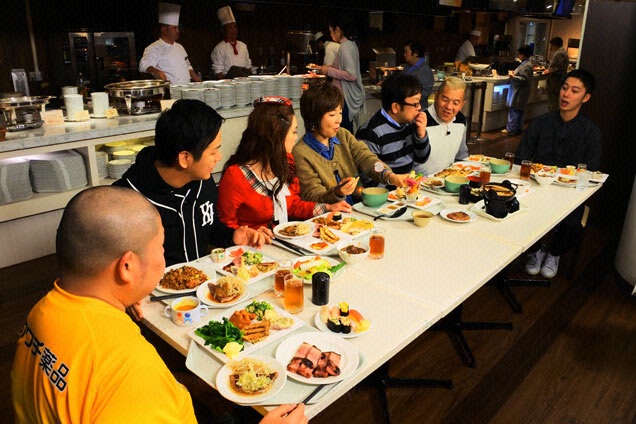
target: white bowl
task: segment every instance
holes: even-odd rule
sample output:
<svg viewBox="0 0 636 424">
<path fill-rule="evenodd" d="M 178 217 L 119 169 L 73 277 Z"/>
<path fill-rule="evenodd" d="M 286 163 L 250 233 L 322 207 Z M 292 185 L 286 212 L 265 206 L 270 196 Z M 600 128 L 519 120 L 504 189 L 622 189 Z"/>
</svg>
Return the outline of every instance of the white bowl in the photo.
<svg viewBox="0 0 636 424">
<path fill-rule="evenodd" d="M 364 261 L 368 257 L 369 251 L 369 246 L 367 242 L 360 241 L 354 240 L 341 240 L 336 246 L 339 255 L 342 260 L 349 264 L 355 264 Z M 355 254 L 348 253 L 342 250 L 343 249 L 351 245 L 365 249 L 365 253 Z"/>
<path fill-rule="evenodd" d="M 553 183 L 555 179 L 555 174 L 540 173 L 536 173 L 535 175 L 535 179 L 540 186 L 545 186 L 549 185 Z"/>
</svg>

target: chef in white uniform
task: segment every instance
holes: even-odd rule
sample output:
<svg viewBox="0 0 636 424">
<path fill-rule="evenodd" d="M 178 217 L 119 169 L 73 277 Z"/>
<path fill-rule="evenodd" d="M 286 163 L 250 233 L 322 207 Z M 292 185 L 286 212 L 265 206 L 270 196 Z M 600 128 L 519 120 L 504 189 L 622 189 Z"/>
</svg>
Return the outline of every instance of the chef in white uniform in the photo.
<svg viewBox="0 0 636 424">
<path fill-rule="evenodd" d="M 251 69 L 252 64 L 246 44 L 238 40 L 238 27 L 230 5 L 217 9 L 217 16 L 221 25 L 221 29 L 224 39 L 216 45 L 211 54 L 211 59 L 214 73 L 218 79 L 247 75 L 252 73 Z"/>
<path fill-rule="evenodd" d="M 198 82 L 202 81 L 194 71 L 189 61 L 188 56 L 183 46 L 176 42 L 180 34 L 179 25 L 180 5 L 159 2 L 159 11 L 160 38 L 151 44 L 145 49 L 142 57 L 139 63 L 139 71 L 152 74 L 155 78 L 167 81 L 173 84 L 186 84 L 192 80 Z"/>
<path fill-rule="evenodd" d="M 478 44 L 481 36 L 481 31 L 477 30 L 471 30 L 469 35 L 465 42 L 461 45 L 456 55 L 455 61 L 455 65 L 456 69 L 459 69 L 459 65 L 464 62 L 470 57 L 476 56 L 474 46 Z"/>
</svg>

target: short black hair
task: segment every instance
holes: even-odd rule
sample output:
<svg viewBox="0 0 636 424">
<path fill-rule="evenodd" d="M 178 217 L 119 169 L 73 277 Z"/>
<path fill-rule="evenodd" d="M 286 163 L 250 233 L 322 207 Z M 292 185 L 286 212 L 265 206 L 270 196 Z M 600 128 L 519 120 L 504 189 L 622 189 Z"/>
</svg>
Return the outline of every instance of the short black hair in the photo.
<svg viewBox="0 0 636 424">
<path fill-rule="evenodd" d="M 528 57 L 532 56 L 532 48 L 528 45 L 524 45 L 520 47 L 517 49 L 518 53 L 523 54 L 526 58 L 530 58 Z"/>
<path fill-rule="evenodd" d="M 423 45 L 419 42 L 414 40 L 408 40 L 404 45 L 405 47 L 408 46 L 413 54 L 416 55 L 421 58 L 424 54 L 424 49 Z"/>
<path fill-rule="evenodd" d="M 550 44 L 558 47 L 562 47 L 563 45 L 563 40 L 561 37 L 555 36 L 557 37 L 553 37 L 550 41 Z"/>
<path fill-rule="evenodd" d="M 348 38 L 356 34 L 356 29 L 355 24 L 353 18 L 349 14 L 345 13 L 335 14 L 329 17 L 328 25 L 332 28 L 340 27 L 340 28 L 344 35 Z"/>
<path fill-rule="evenodd" d="M 586 93 L 591 94 L 594 89 L 596 84 L 595 77 L 589 72 L 583 69 L 576 69 L 569 72 L 566 76 L 564 81 L 570 77 L 579 79 L 583 84 L 586 90 Z"/>
<path fill-rule="evenodd" d="M 187 151 L 192 154 L 195 160 L 199 160 L 203 152 L 217 136 L 224 120 L 213 108 L 198 100 L 185 99 L 176 101 L 171 108 L 161 114 L 156 124 L 155 131 L 155 143 L 158 159 L 166 165 L 173 165 L 177 159 L 179 152 Z"/>
<path fill-rule="evenodd" d="M 404 100 L 407 98 L 415 95 L 421 93 L 422 89 L 421 83 L 415 76 L 408 74 L 399 74 L 389 76 L 382 84 L 381 92 L 382 106 L 385 111 L 390 111 L 393 103 L 403 104 Z"/>
</svg>

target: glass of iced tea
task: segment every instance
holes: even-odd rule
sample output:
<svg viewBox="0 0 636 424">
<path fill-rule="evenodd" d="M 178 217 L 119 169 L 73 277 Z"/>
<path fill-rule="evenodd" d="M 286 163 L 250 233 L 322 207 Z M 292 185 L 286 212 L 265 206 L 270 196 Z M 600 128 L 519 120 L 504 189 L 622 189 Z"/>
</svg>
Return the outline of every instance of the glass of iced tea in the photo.
<svg viewBox="0 0 636 424">
<path fill-rule="evenodd" d="M 504 159 L 510 162 L 510 166 L 509 170 L 512 170 L 513 164 L 514 166 L 515 157 L 515 153 L 513 152 L 506 152 L 504 156 Z"/>
<path fill-rule="evenodd" d="M 371 230 L 371 234 L 369 240 L 369 246 L 370 248 L 369 253 L 369 257 L 373 259 L 378 259 L 383 258 L 384 254 L 385 246 L 385 229 L 380 227 L 376 227 Z"/>
<path fill-rule="evenodd" d="M 284 280 L 287 275 L 291 274 L 292 262 L 288 260 L 279 261 L 279 266 L 275 273 L 274 278 L 274 292 L 277 297 L 282 297 L 284 294 Z"/>
<path fill-rule="evenodd" d="M 304 305 L 304 301 L 303 282 L 301 278 L 291 274 L 284 277 L 284 309 L 292 314 L 296 314 L 302 312 Z"/>
<path fill-rule="evenodd" d="M 489 183 L 490 182 L 491 172 L 491 167 L 489 163 L 485 163 L 481 165 L 479 177 L 484 185 Z"/>
<path fill-rule="evenodd" d="M 520 173 L 520 178 L 523 180 L 529 180 L 530 178 L 532 162 L 528 160 L 524 160 L 521 162 Z"/>
</svg>

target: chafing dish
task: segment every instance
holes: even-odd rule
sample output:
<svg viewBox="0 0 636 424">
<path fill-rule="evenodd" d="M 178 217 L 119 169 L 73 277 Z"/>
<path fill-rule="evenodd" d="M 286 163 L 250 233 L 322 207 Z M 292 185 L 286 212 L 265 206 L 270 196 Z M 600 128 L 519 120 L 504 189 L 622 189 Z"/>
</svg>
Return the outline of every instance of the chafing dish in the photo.
<svg viewBox="0 0 636 424">
<path fill-rule="evenodd" d="M 164 99 L 169 97 L 169 91 L 170 83 L 166 81 L 156 80 L 136 80 L 109 84 L 104 87 L 109 93 L 115 107 L 118 111 L 132 115 L 139 115 L 143 114 L 156 113 L 161 111 L 160 100 Z"/>
<path fill-rule="evenodd" d="M 43 121 L 41 117 L 41 112 L 43 112 L 51 97 L 49 96 L 21 96 L 19 97 L 9 97 L 0 99 L 0 110 L 2 114 L 0 118 L 0 125 L 6 125 L 7 131 L 17 131 L 42 127 Z"/>
</svg>

